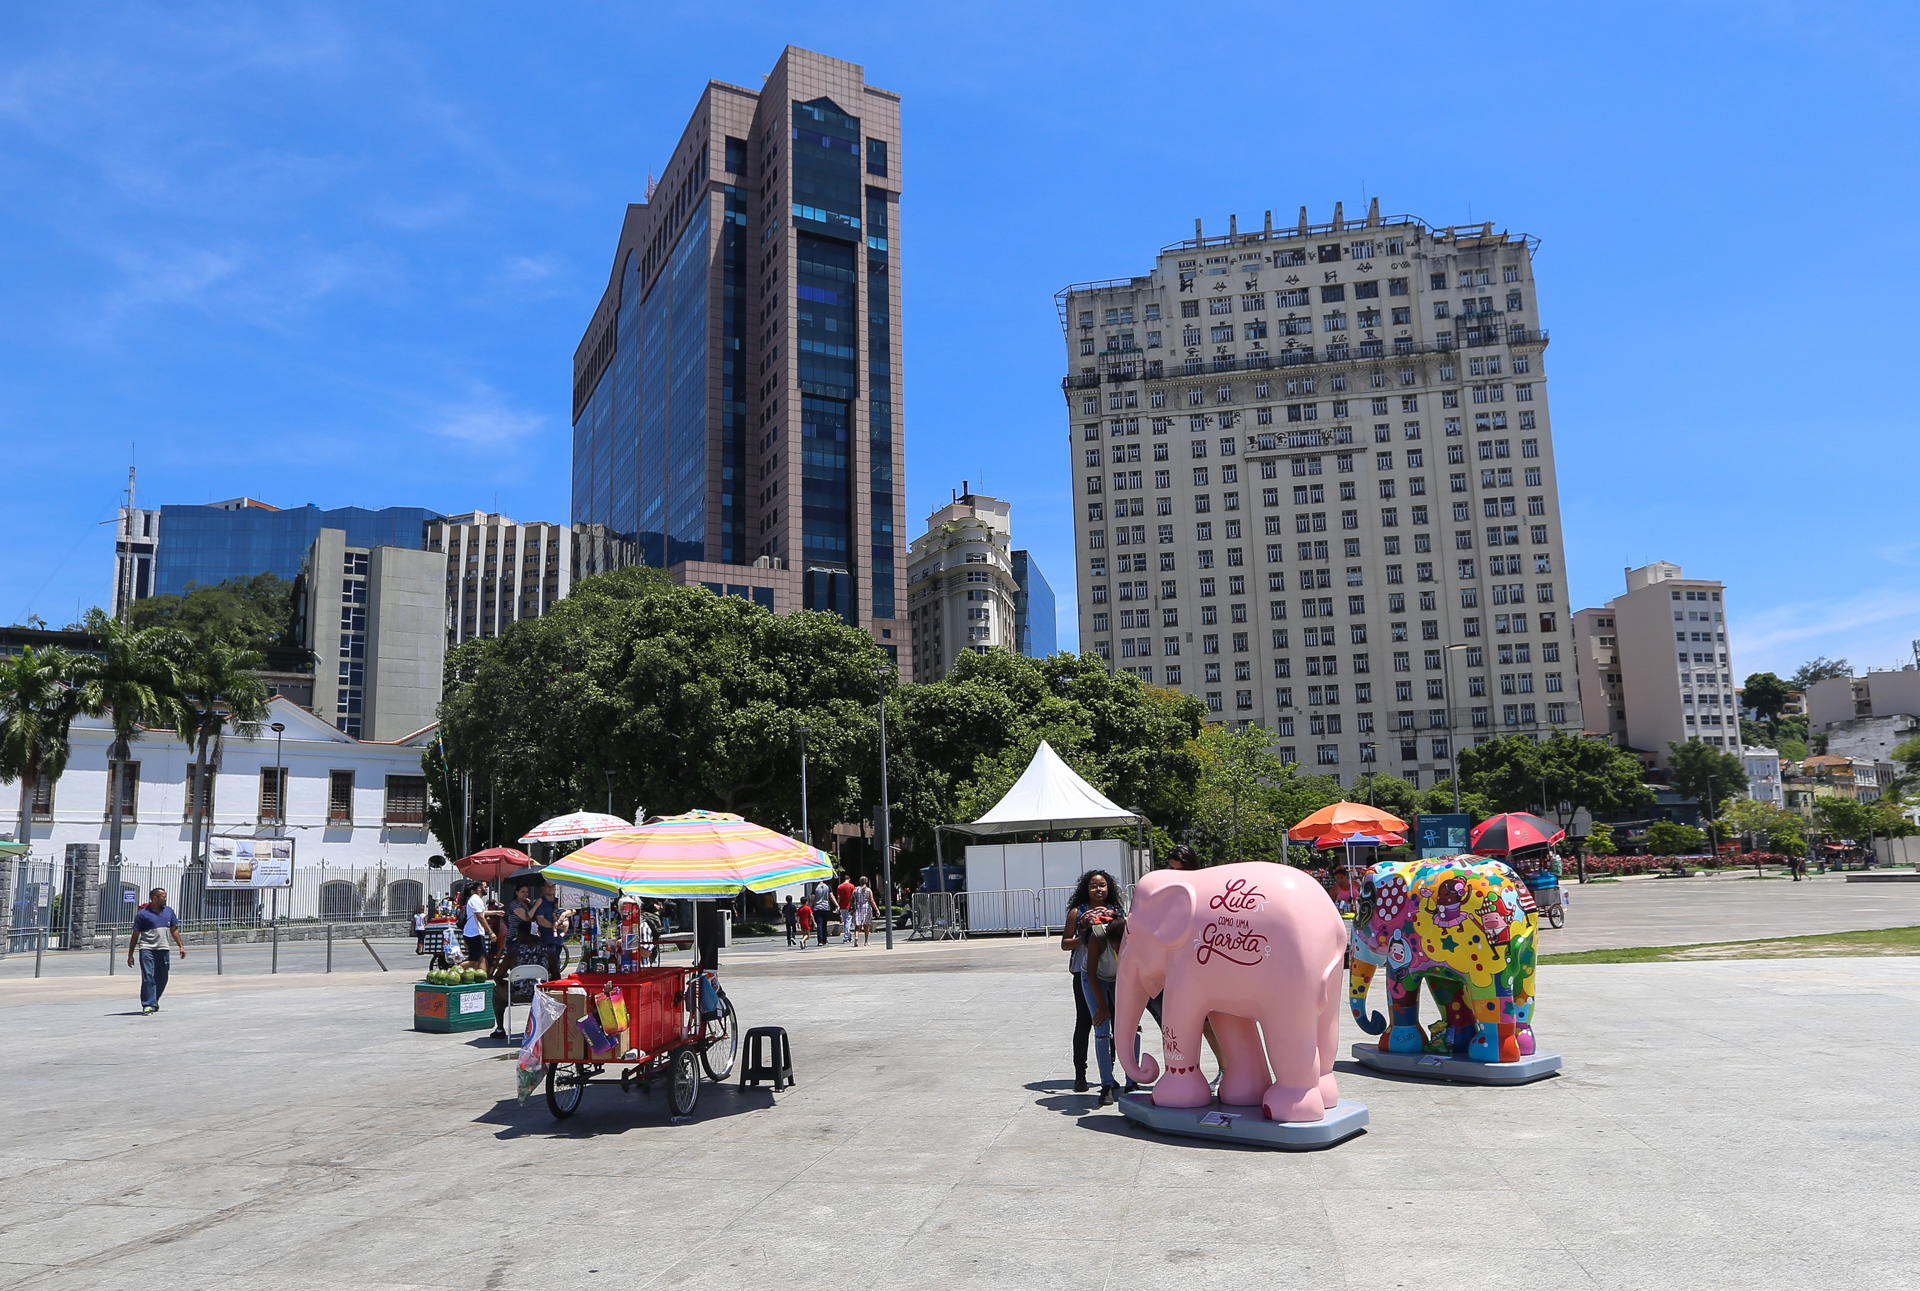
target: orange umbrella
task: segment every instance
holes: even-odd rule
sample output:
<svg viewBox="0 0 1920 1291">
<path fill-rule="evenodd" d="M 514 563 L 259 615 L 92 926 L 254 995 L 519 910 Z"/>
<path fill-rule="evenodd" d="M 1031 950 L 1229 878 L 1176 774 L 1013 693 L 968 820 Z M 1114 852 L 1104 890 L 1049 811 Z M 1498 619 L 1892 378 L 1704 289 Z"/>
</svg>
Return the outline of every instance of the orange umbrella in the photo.
<svg viewBox="0 0 1920 1291">
<path fill-rule="evenodd" d="M 1317 841 L 1324 838 L 1340 838 L 1354 834 L 1398 833 L 1408 829 L 1408 822 L 1383 809 L 1359 803 L 1342 801 L 1328 806 L 1306 817 L 1288 831 L 1288 836 L 1295 841 Z"/>
</svg>

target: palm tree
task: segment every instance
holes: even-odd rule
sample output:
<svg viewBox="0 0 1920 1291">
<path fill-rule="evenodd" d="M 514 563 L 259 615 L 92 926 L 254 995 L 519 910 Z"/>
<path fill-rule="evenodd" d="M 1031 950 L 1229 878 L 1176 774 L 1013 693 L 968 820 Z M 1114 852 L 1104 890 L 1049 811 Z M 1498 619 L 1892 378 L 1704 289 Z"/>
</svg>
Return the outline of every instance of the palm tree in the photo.
<svg viewBox="0 0 1920 1291">
<path fill-rule="evenodd" d="M 195 747 L 194 790 L 192 804 L 191 863 L 202 863 L 203 834 L 207 832 L 211 796 L 207 782 L 209 751 L 227 724 L 246 739 L 257 735 L 262 721 L 269 713 L 269 695 L 254 671 L 264 660 L 258 652 L 216 641 L 199 645 L 177 660 L 180 671 L 179 735 Z"/>
<path fill-rule="evenodd" d="M 101 656 L 82 663 L 83 685 L 90 714 L 110 714 L 114 736 L 109 752 L 109 867 L 119 864 L 123 835 L 123 781 L 130 756 L 130 745 L 144 726 L 178 729 L 184 725 L 185 707 L 181 689 L 181 662 L 192 648 L 182 633 L 156 628 L 132 631 L 97 610 L 90 615 L 87 626 L 101 644 Z"/>
<path fill-rule="evenodd" d="M 0 782 L 19 780 L 20 790 L 16 842 L 30 843 L 30 819 L 33 790 L 40 779 L 57 780 L 64 771 L 71 751 L 69 736 L 72 721 L 88 708 L 88 697 L 80 682 L 87 660 L 56 645 L 39 651 L 27 646 L 18 657 L 0 660 Z"/>
</svg>

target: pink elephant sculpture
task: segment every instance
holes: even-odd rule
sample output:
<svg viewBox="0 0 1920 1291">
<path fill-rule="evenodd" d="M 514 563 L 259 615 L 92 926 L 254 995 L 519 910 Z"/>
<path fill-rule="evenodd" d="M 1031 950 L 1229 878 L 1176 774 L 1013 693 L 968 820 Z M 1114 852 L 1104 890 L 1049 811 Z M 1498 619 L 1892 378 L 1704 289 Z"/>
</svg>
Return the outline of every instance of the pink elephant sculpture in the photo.
<svg viewBox="0 0 1920 1291">
<path fill-rule="evenodd" d="M 1341 972 L 1347 939 L 1345 923 L 1321 884 L 1299 870 L 1263 861 L 1188 871 L 1155 871 L 1139 881 L 1133 897 L 1118 969 L 1114 1046 L 1130 1078 L 1153 1085 L 1152 1101 L 1161 1107 L 1202 1107 L 1212 1102 L 1212 1092 L 1199 1064 L 1204 1023 L 1210 1020 L 1221 1056 L 1220 1102 L 1231 1105 L 1261 1105 L 1268 1119 L 1284 1122 L 1318 1122 L 1340 1099 L 1333 1071 L 1343 997 Z M 1131 1058 L 1146 1000 L 1163 993 L 1164 1075 L 1153 1057 Z"/>
</svg>

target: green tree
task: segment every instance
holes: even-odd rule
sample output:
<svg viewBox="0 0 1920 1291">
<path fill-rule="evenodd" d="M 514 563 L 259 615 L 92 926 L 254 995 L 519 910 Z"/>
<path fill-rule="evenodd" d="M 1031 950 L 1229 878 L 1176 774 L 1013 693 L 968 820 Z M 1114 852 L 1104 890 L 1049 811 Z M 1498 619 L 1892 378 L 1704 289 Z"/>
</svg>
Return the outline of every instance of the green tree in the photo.
<svg viewBox="0 0 1920 1291">
<path fill-rule="evenodd" d="M 877 715 L 882 686 L 875 670 L 889 662 L 870 636 L 824 613 L 776 616 L 737 597 L 672 586 L 658 569 L 633 568 L 584 580 L 544 618 L 517 623 L 496 638 L 474 641 L 448 655 L 440 747 L 423 759 L 434 801 L 431 822 L 441 845 L 457 856 L 462 842 L 460 784 L 470 780 L 477 826 L 492 801 L 496 836 L 512 838 L 547 816 L 608 803 L 620 814 L 671 814 L 693 808 L 733 811 L 775 828 L 798 832 L 800 726 L 808 726 L 809 804 L 816 839 L 838 821 L 863 818 L 877 790 Z"/>
<path fill-rule="evenodd" d="M 1892 789 L 1897 794 L 1905 795 L 1920 787 L 1920 738 L 1914 738 L 1897 745 L 1891 752 L 1891 759 L 1900 765 L 1901 769 L 1893 782 Z"/>
<path fill-rule="evenodd" d="M 1270 811 L 1271 795 L 1263 791 L 1283 779 L 1286 768 L 1270 750 L 1273 733 L 1251 724 L 1237 731 L 1210 724 L 1199 737 L 1200 775 L 1194 802 L 1194 824 L 1216 859 L 1223 863 L 1245 860 L 1245 839 L 1275 840 L 1278 820 Z"/>
<path fill-rule="evenodd" d="M 1817 797 L 1813 805 L 1813 814 L 1815 822 L 1829 838 L 1841 838 L 1864 844 L 1871 832 L 1877 832 L 1880 820 L 1872 805 L 1836 796 Z"/>
<path fill-rule="evenodd" d="M 1667 856 L 1699 853 L 1705 851 L 1707 839 L 1704 832 L 1693 826 L 1663 820 L 1653 822 L 1646 831 L 1646 842 L 1650 854 Z"/>
<path fill-rule="evenodd" d="M 1851 664 L 1845 659 L 1829 659 L 1824 656 L 1819 656 L 1802 664 L 1789 680 L 1790 689 L 1805 691 L 1820 681 L 1840 677 L 1852 676 Z"/>
<path fill-rule="evenodd" d="M 1608 823 L 1596 821 L 1591 825 L 1589 834 L 1585 838 L 1583 846 L 1586 851 L 1596 855 L 1612 855 L 1617 845 L 1612 828 Z"/>
<path fill-rule="evenodd" d="M 1748 785 L 1744 763 L 1737 757 L 1711 745 L 1697 742 L 1669 742 L 1670 783 L 1685 797 L 1699 803 L 1709 816 L 1722 804 L 1747 795 Z"/>
<path fill-rule="evenodd" d="M 1745 706 L 1754 710 L 1761 722 L 1771 727 L 1789 701 L 1793 687 L 1772 672 L 1750 674 L 1745 680 L 1741 697 Z"/>
<path fill-rule="evenodd" d="M 1451 778 L 1439 781 L 1421 796 L 1419 810 L 1428 814 L 1452 814 L 1455 810 L 1453 796 L 1454 783 Z M 1475 825 L 1501 811 L 1490 798 L 1467 788 L 1463 781 L 1458 811 L 1468 815 Z"/>
<path fill-rule="evenodd" d="M 1463 784 L 1484 795 L 1502 811 L 1545 811 L 1564 828 L 1582 807 L 1597 816 L 1644 808 L 1652 803 L 1652 796 L 1643 783 L 1643 770 L 1638 760 L 1622 750 L 1598 740 L 1557 732 L 1547 740 L 1537 742 L 1524 735 L 1511 735 L 1459 750 L 1458 759 Z"/>
<path fill-rule="evenodd" d="M 1717 824 L 1725 836 L 1742 836 L 1759 841 L 1770 850 L 1785 851 L 1776 840 L 1781 836 L 1799 836 L 1803 822 L 1798 814 L 1773 804 L 1742 796 L 1726 800 Z"/>
<path fill-rule="evenodd" d="M 15 841 L 29 842 L 32 793 L 39 780 L 58 781 L 71 754 L 70 733 L 72 721 L 90 707 L 84 687 L 84 658 L 55 645 L 39 651 L 29 645 L 16 657 L 0 659 L 0 782 L 19 782 L 19 801 Z"/>
<path fill-rule="evenodd" d="M 213 585 L 189 584 L 183 595 L 160 595 L 136 601 L 128 608 L 127 625 L 134 629 L 161 627 L 181 632 L 198 646 L 218 642 L 260 650 L 273 645 L 292 644 L 293 584 L 266 571 L 249 577 L 235 577 Z"/>
<path fill-rule="evenodd" d="M 164 628 L 128 629 L 96 607 L 88 613 L 84 626 L 99 642 L 100 655 L 83 661 L 81 672 L 89 714 L 108 714 L 115 734 L 109 750 L 108 800 L 109 864 L 121 855 L 124 827 L 123 814 L 125 790 L 120 786 L 131 751 L 130 746 L 144 728 L 181 729 L 186 723 L 180 662 L 192 649 L 183 634 Z"/>
<path fill-rule="evenodd" d="M 1414 815 L 1422 810 L 1420 792 L 1405 780 L 1393 775 L 1368 772 L 1357 777 L 1351 791 L 1353 801 L 1364 802 L 1389 811 L 1407 821 L 1411 828 Z"/>
<path fill-rule="evenodd" d="M 263 660 L 259 652 L 217 640 L 194 643 L 184 656 L 176 660 L 179 681 L 178 734 L 194 748 L 193 780 L 189 788 L 191 815 L 191 862 L 204 863 L 203 843 L 210 830 L 212 806 L 209 778 L 209 756 L 224 729 L 230 727 L 246 739 L 256 736 L 269 710 L 269 693 L 255 674 Z"/>
</svg>

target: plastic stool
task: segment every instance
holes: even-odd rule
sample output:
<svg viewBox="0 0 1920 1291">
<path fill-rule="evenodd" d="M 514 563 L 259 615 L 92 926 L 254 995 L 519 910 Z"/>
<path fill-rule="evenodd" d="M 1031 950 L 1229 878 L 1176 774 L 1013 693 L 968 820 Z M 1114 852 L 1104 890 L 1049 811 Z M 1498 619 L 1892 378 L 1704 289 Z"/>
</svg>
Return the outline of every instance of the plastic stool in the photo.
<svg viewBox="0 0 1920 1291">
<path fill-rule="evenodd" d="M 776 1026 L 750 1028 L 745 1037 L 746 1057 L 740 1079 L 740 1088 L 757 1085 L 763 1080 L 772 1080 L 776 1093 L 796 1084 L 793 1074 L 789 1042 L 784 1028 Z M 763 1040 L 768 1042 L 765 1051 L 762 1045 Z"/>
</svg>

